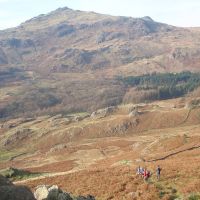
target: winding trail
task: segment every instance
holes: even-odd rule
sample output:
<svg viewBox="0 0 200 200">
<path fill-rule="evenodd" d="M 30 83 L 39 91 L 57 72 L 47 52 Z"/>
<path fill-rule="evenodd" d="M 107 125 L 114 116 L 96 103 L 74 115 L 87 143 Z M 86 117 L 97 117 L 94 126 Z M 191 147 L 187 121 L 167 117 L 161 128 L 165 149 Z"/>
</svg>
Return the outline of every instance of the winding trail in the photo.
<svg viewBox="0 0 200 200">
<path fill-rule="evenodd" d="M 190 108 L 185 118 L 179 125 L 179 126 L 183 124 L 187 121 L 190 116 L 191 113 L 193 109 L 192 107 L 191 110 Z"/>
</svg>

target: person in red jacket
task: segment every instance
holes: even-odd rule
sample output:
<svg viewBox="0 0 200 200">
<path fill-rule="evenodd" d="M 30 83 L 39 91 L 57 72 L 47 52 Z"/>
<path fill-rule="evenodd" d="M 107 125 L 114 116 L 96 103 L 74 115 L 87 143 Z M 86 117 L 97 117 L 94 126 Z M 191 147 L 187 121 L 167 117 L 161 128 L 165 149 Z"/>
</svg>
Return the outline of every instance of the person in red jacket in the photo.
<svg viewBox="0 0 200 200">
<path fill-rule="evenodd" d="M 143 177 L 146 182 L 149 178 L 151 174 L 150 171 L 145 168 L 144 170 Z"/>
<path fill-rule="evenodd" d="M 145 167 L 143 174 L 144 181 L 145 180 L 147 180 L 148 179 L 147 174 L 147 169 Z"/>
</svg>

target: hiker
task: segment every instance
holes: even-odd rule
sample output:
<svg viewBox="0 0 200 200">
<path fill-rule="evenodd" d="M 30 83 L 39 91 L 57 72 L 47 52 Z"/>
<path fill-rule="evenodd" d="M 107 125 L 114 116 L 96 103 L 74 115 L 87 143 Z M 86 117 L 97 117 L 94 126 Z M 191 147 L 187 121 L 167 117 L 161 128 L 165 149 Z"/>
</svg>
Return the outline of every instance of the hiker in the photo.
<svg viewBox="0 0 200 200">
<path fill-rule="evenodd" d="M 144 171 L 144 170 L 141 166 L 140 171 L 140 175 L 143 175 Z"/>
<path fill-rule="evenodd" d="M 144 171 L 144 175 L 143 176 L 145 181 L 147 181 L 151 175 L 151 172 L 149 170 L 145 169 Z"/>
<path fill-rule="evenodd" d="M 149 178 L 151 174 L 150 171 L 145 168 L 144 170 L 143 177 L 146 182 Z"/>
<path fill-rule="evenodd" d="M 162 169 L 161 169 L 159 165 L 158 164 L 156 171 L 157 180 L 160 180 L 160 174 Z"/>
<path fill-rule="evenodd" d="M 151 175 L 151 173 L 148 169 L 147 171 L 147 177 L 148 179 Z"/>
<path fill-rule="evenodd" d="M 143 175 L 143 168 L 139 166 L 137 169 L 137 173 L 135 174 L 139 175 Z"/>
<path fill-rule="evenodd" d="M 137 169 L 137 170 L 136 174 L 139 175 L 140 175 L 141 169 L 140 165 Z"/>
</svg>

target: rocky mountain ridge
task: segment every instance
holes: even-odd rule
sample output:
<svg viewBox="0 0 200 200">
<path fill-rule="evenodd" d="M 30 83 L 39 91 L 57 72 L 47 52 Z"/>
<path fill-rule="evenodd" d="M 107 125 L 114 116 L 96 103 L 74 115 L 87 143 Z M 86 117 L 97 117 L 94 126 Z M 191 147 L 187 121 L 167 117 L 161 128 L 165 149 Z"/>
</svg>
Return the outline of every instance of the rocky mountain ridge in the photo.
<svg viewBox="0 0 200 200">
<path fill-rule="evenodd" d="M 196 72 L 199 71 L 200 55 L 200 51 L 199 47 L 200 41 L 199 29 L 180 28 L 153 21 L 150 17 L 136 18 L 105 15 L 92 12 L 77 11 L 67 8 L 60 8 L 48 14 L 39 16 L 25 22 L 15 28 L 0 31 L 0 70 L 1 84 L 0 114 L 1 118 L 9 117 L 10 113 L 9 108 L 20 116 L 24 113 L 41 113 L 78 112 L 87 111 L 91 112 L 96 109 L 123 103 L 124 98 L 130 89 L 115 77 L 124 77 L 132 75 L 136 76 L 141 74 L 152 73 L 178 72 L 187 70 Z"/>
</svg>

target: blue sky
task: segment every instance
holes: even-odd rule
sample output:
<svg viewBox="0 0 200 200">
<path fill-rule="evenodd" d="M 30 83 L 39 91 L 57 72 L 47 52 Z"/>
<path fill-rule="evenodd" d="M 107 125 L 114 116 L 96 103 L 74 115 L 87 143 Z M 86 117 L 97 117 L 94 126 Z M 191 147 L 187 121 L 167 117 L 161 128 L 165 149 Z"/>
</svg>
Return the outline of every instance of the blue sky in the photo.
<svg viewBox="0 0 200 200">
<path fill-rule="evenodd" d="M 66 6 L 73 9 L 89 11 L 93 11 L 106 14 L 137 17 L 150 16 L 155 20 L 161 22 L 167 23 L 172 25 L 189 27 L 188 26 L 200 26 L 200 0 L 0 0 L 0 29 L 3 29 L 11 27 L 16 26 L 25 21 L 40 14 L 44 14 L 56 9 L 59 7 L 64 7 Z"/>
</svg>

